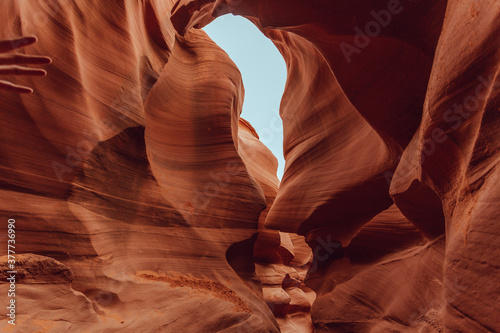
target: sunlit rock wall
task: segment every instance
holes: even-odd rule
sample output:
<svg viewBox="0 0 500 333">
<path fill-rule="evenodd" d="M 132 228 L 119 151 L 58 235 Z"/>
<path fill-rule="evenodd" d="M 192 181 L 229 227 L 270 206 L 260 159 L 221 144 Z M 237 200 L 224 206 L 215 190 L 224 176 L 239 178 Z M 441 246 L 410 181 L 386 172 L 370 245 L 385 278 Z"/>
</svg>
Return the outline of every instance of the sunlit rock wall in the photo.
<svg viewBox="0 0 500 333">
<path fill-rule="evenodd" d="M 7 219 L 16 219 L 16 247 L 18 266 L 16 326 L 11 328 L 3 316 L 0 327 L 18 332 L 50 331 L 191 332 L 279 332 L 275 311 L 284 322 L 289 313 L 301 313 L 297 325 L 311 326 L 309 311 L 314 293 L 302 283 L 311 257 L 303 238 L 293 236 L 299 252 L 296 256 L 290 236 L 274 231 L 264 232 L 264 218 L 278 190 L 277 160 L 261 142 L 252 126 L 240 117 L 244 94 L 241 76 L 233 61 L 202 31 L 194 30 L 183 36 L 177 35 L 169 18 L 174 1 L 55 1 L 28 1 L 4 1 L 0 4 L 1 22 L 0 39 L 36 34 L 40 43 L 25 49 L 26 53 L 49 55 L 53 60 L 43 81 L 14 77 L 7 79 L 32 86 L 36 92 L 28 97 L 0 92 L 2 170 L 1 174 L 2 228 L 7 231 Z M 288 296 L 284 288 L 299 295 L 278 300 L 266 296 L 271 289 Z M 272 282 L 262 282 L 257 273 L 264 276 L 277 268 Z M 288 274 L 292 275 L 300 284 L 281 286 Z M 6 296 L 9 285 L 3 277 L 0 292 Z M 294 268 L 290 263 L 295 257 L 301 262 Z M 255 262 L 259 262 L 264 273 L 256 271 Z M 7 277 L 7 265 L 2 267 L 2 276 Z M 8 233 L 1 232 L 3 245 Z"/>
<path fill-rule="evenodd" d="M 184 0 L 174 13 L 172 21 L 180 33 L 206 24 L 216 16 L 231 13 L 249 18 L 276 44 L 288 65 L 288 80 L 280 111 L 284 128 L 285 173 L 275 201 L 266 218 L 265 227 L 305 235 L 315 257 L 305 282 L 318 293 L 311 313 L 316 332 L 452 331 L 475 332 L 498 331 L 500 261 L 498 188 L 499 136 L 499 47 L 500 3 L 496 1 L 447 1 L 349 0 L 308 2 L 293 0 L 204 1 L 197 11 L 185 10 L 203 2 Z"/>
<path fill-rule="evenodd" d="M 499 175 L 499 48 L 500 3 L 496 0 L 474 1 L 321 0 L 312 2 L 280 0 L 154 1 L 6 0 L 0 5 L 1 39 L 36 33 L 40 41 L 25 52 L 53 57 L 45 79 L 11 79 L 35 87 L 35 94 L 27 97 L 0 92 L 2 172 L 2 229 L 7 230 L 7 218 L 15 218 L 19 269 L 19 305 L 15 331 L 52 331 L 279 332 L 347 332 L 491 332 L 500 331 L 496 314 L 500 312 Z M 241 76 L 229 57 L 199 29 L 218 16 L 230 13 L 247 17 L 275 43 L 287 64 L 288 78 L 280 112 L 284 127 L 285 173 L 281 184 L 276 177 L 277 162 L 250 125 L 239 117 L 244 96 Z M 3 282 L 0 292 L 6 295 L 8 284 Z"/>
</svg>

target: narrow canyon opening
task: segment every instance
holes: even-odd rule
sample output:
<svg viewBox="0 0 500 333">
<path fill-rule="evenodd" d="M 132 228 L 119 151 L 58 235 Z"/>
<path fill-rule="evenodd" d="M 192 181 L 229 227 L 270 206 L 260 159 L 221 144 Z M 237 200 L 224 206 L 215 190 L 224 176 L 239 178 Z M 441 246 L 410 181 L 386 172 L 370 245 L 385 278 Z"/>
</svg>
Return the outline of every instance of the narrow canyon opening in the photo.
<svg viewBox="0 0 500 333">
<path fill-rule="evenodd" d="M 226 254 L 226 259 L 237 275 L 255 290 L 261 290 L 263 299 L 273 314 L 282 332 L 312 332 L 312 322 L 310 314 L 310 308 L 315 298 L 315 293 L 304 283 L 307 272 L 312 260 L 312 252 L 301 235 L 269 230 L 262 226 L 275 197 L 266 197 L 269 206 L 261 213 L 258 233 L 250 239 L 231 245 Z M 271 151 L 278 161 L 277 178 L 281 180 L 285 170 L 285 164 L 283 144 L 283 122 L 280 116 L 280 107 L 287 79 L 287 68 L 284 58 L 273 42 L 249 20 L 241 16 L 225 15 L 216 19 L 203 29 L 214 42 L 225 51 L 240 71 L 245 91 L 241 117 L 249 122 L 257 132 L 260 141 Z M 252 326 L 247 326 L 248 332 L 253 332 Z"/>
<path fill-rule="evenodd" d="M 215 20 L 203 29 L 215 43 L 225 51 L 240 70 L 243 80 L 245 91 L 245 97 L 241 117 L 249 121 L 257 132 L 262 142 L 271 150 L 278 160 L 278 179 L 283 177 L 285 162 L 283 155 L 283 130 L 282 123 L 279 113 L 280 104 L 286 82 L 287 72 L 285 62 L 275 45 L 253 24 L 245 18 L 240 16 L 224 15 Z"/>
</svg>

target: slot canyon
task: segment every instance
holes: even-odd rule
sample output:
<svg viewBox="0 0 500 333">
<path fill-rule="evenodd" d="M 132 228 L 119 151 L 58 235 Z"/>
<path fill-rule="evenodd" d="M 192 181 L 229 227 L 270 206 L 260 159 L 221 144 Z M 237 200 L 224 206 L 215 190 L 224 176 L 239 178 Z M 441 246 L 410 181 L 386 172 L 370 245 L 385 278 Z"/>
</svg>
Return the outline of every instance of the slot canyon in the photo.
<svg viewBox="0 0 500 333">
<path fill-rule="evenodd" d="M 0 41 L 35 35 L 39 41 L 14 52 L 51 58 L 45 78 L 0 71 L 0 81 L 33 88 L 31 95 L 0 89 L 0 193 L 1 197 L 0 332 L 47 332 L 298 333 L 357 332 L 500 332 L 500 0 L 1 0 L 0 7 Z M 283 152 L 286 164 L 282 180 L 277 177 L 278 161 L 248 121 L 240 117 L 245 93 L 241 73 L 226 53 L 202 29 L 222 15 L 239 15 L 253 23 L 276 47 L 286 63 L 287 80 L 279 111 L 283 126 Z"/>
</svg>

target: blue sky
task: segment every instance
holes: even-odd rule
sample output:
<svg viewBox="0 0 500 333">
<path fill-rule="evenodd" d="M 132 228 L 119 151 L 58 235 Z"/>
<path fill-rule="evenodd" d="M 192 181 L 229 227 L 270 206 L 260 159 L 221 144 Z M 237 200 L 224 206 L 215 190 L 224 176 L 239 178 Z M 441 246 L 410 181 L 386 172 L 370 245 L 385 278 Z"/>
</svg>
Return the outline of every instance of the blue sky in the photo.
<svg viewBox="0 0 500 333">
<path fill-rule="evenodd" d="M 251 123 L 259 135 L 261 140 L 274 154 L 278 159 L 279 164 L 278 171 L 278 179 L 282 177 L 284 168 L 283 147 L 282 149 L 283 135 L 282 124 L 279 115 L 279 107 L 286 80 L 286 65 L 280 53 L 271 41 L 266 37 L 250 22 L 242 17 L 229 14 L 218 18 L 206 27 L 204 29 L 207 33 L 230 57 L 237 66 L 242 74 L 245 91 L 245 98 L 242 113 L 242 117 Z"/>
</svg>

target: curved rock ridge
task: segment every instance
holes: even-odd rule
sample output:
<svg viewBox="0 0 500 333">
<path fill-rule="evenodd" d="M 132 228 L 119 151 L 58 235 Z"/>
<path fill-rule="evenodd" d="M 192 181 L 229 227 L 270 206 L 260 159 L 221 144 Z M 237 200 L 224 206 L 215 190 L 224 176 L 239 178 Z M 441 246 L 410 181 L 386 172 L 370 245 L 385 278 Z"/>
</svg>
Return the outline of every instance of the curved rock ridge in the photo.
<svg viewBox="0 0 500 333">
<path fill-rule="evenodd" d="M 480 3 L 473 1 L 314 1 L 251 0 L 243 1 L 204 1 L 204 9 L 190 13 L 191 19 L 180 8 L 199 1 L 181 1 L 173 14 L 173 20 L 181 16 L 186 28 L 202 26 L 209 22 L 208 13 L 214 16 L 230 13 L 248 18 L 276 44 L 288 65 L 288 80 L 280 111 L 284 126 L 285 173 L 275 201 L 267 216 L 265 226 L 304 235 L 315 256 L 306 281 L 319 295 L 311 310 L 316 332 L 442 331 L 493 332 L 500 330 L 494 313 L 498 312 L 500 245 L 498 241 L 498 202 L 499 86 L 498 81 L 500 2 L 493 0 Z M 184 33 L 184 26 L 174 25 L 179 33 Z M 386 288 L 392 288 L 395 292 L 385 296 Z"/>
<path fill-rule="evenodd" d="M 276 200 L 271 209 L 266 221 L 266 226 L 304 235 L 315 229 L 321 234 L 331 233 L 335 235 L 335 239 L 347 245 L 360 227 L 381 210 L 386 209 L 392 204 L 384 171 L 394 169 L 396 154 L 387 147 L 379 136 L 359 114 L 346 97 L 322 56 L 310 42 L 299 36 L 285 32 L 271 31 L 269 33 L 283 54 L 288 64 L 288 79 L 283 98 L 281 112 L 284 128 L 284 153 L 286 161 L 286 170 Z M 365 203 L 353 211 L 349 206 L 360 200 Z M 335 154 L 325 154 L 324 151 L 335 151 Z M 303 189 L 303 183 L 309 184 L 307 189 Z M 298 89 L 305 84 L 306 89 Z M 344 165 L 352 165 L 347 170 Z M 377 200 L 369 200 L 378 195 Z"/>
<path fill-rule="evenodd" d="M 25 2 L 5 1 L 0 4 L 2 23 L 0 38 L 36 33 L 40 43 L 25 50 L 31 54 L 48 54 L 53 60 L 43 81 L 12 76 L 12 82 L 33 86 L 36 92 L 27 98 L 0 91 L 0 107 L 5 130 L 1 133 L 2 169 L 0 178 L 3 215 L 16 220 L 16 243 L 18 276 L 16 300 L 19 304 L 14 332 L 40 331 L 201 332 L 278 332 L 281 325 L 312 331 L 310 309 L 314 293 L 302 283 L 312 256 L 302 237 L 264 229 L 264 219 L 278 191 L 277 160 L 259 140 L 254 128 L 240 117 L 244 94 L 241 75 L 232 61 L 203 31 L 190 31 L 183 36 L 177 35 L 170 20 L 173 1 L 147 1 L 131 0 L 114 2 L 69 0 L 46 1 L 31 0 Z M 288 304 L 269 296 L 277 290 L 288 295 Z M 5 296 L 10 286 L 4 278 L 0 287 Z M 277 269 L 272 286 L 265 278 Z M 10 324 L 2 318 L 0 329 L 10 329 Z M 283 284 L 291 275 L 297 284 Z"/>
<path fill-rule="evenodd" d="M 7 230 L 7 219 L 15 219 L 17 279 L 15 328 L 2 317 L 0 329 L 21 332 L 266 332 L 497 332 L 500 294 L 499 182 L 500 3 L 496 1 L 324 0 L 138 0 L 106 1 L 62 0 L 4 0 L 0 5 L 0 40 L 36 33 L 40 42 L 25 48 L 26 53 L 51 57 L 45 79 L 16 76 L 6 78 L 13 83 L 34 88 L 35 94 L 22 96 L 0 91 L 2 129 L 0 133 L 2 230 Z M 244 95 L 241 75 L 232 60 L 199 28 L 228 13 L 246 17 L 274 42 L 287 64 L 288 78 L 280 110 L 284 128 L 285 173 L 281 184 L 276 176 L 277 160 L 259 139 L 256 130 L 240 116 Z M 5 296 L 11 287 L 6 259 L 2 256 L 0 293 Z M 5 242 L 9 234 L 0 232 Z"/>
</svg>

